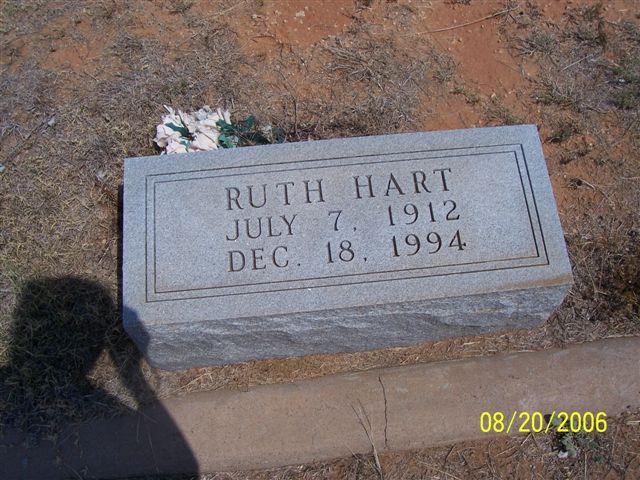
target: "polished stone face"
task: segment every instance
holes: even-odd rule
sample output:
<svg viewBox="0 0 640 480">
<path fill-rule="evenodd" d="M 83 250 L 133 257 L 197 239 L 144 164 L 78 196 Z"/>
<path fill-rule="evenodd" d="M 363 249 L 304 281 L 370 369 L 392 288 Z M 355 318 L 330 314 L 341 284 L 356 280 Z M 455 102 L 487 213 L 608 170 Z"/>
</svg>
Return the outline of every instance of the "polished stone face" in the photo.
<svg viewBox="0 0 640 480">
<path fill-rule="evenodd" d="M 123 289 L 125 327 L 156 365 L 172 368 L 235 362 L 249 359 L 360 350 L 410 344 L 448 336 L 531 326 L 545 319 L 562 298 L 571 282 L 571 271 L 536 127 L 518 126 L 310 142 L 209 152 L 130 159 L 125 162 Z"/>
</svg>

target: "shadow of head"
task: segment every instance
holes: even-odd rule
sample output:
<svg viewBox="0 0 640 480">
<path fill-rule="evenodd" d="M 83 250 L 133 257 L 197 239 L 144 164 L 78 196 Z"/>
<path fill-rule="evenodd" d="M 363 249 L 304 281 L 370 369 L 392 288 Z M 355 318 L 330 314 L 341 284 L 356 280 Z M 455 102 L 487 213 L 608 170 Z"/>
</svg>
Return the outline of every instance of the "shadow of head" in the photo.
<svg viewBox="0 0 640 480">
<path fill-rule="evenodd" d="M 119 398 L 134 398 L 138 404 L 154 400 L 154 393 L 146 383 L 140 367 L 140 354 L 121 328 L 120 315 L 108 291 L 98 283 L 74 277 L 31 280 L 22 289 L 6 344 L 9 348 L 6 365 L 0 371 L 0 425 L 28 434 L 38 441 L 43 435 L 54 437 L 63 432 L 73 432 L 72 425 L 86 422 L 89 434 L 83 438 L 83 443 L 66 442 L 66 458 L 68 462 L 76 461 L 77 471 L 84 469 L 118 473 L 108 474 L 109 478 L 127 476 L 131 471 L 150 472 L 198 472 L 198 465 L 179 428 L 161 403 L 150 404 L 141 415 L 122 415 L 104 428 L 102 423 L 86 421 L 125 412 L 132 413 L 130 409 L 95 384 L 119 384 L 127 393 Z M 57 469 L 60 465 L 50 466 L 45 459 L 43 464 L 34 461 L 34 466 L 16 465 L 24 478 L 50 478 L 34 473 L 29 469 Z M 143 334 L 140 340 L 144 345 L 146 338 Z"/>
<path fill-rule="evenodd" d="M 9 334 L 7 363 L 2 372 L 2 382 L 7 394 L 3 395 L 2 416 L 5 424 L 22 427 L 39 423 L 49 424 L 58 420 L 76 419 L 89 406 L 96 403 L 97 397 L 102 397 L 98 403 L 113 401 L 110 396 L 91 386 L 87 376 L 106 346 L 110 349 L 123 336 L 119 330 L 119 315 L 109 292 L 98 283 L 74 277 L 34 279 L 26 283 L 20 294 Z"/>
</svg>

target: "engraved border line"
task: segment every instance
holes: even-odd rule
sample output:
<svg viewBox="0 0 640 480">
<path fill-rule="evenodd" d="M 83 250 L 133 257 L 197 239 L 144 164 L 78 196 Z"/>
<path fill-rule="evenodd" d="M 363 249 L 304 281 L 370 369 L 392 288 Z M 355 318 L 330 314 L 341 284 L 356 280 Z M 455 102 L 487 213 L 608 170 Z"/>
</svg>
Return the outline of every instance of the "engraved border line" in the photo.
<svg viewBox="0 0 640 480">
<path fill-rule="evenodd" d="M 145 283 L 146 299 L 148 303 L 155 302 L 211 298 L 230 295 L 242 295 L 314 288 L 324 288 L 348 285 L 375 283 L 383 281 L 404 280 L 472 273 L 549 265 L 548 255 L 541 223 L 526 158 L 522 144 L 505 144 L 503 145 L 493 145 L 425 150 L 322 158 L 318 159 L 296 160 L 288 162 L 279 162 L 266 165 L 233 166 L 217 168 L 145 175 L 145 193 L 147 193 L 147 181 L 152 177 L 223 170 L 234 168 L 263 167 L 280 164 L 305 163 L 309 162 L 396 155 L 444 151 L 476 149 L 509 146 L 516 146 L 520 148 L 530 187 L 546 258 L 546 263 L 539 265 L 527 265 L 470 271 L 441 273 L 429 275 L 388 279 L 372 279 L 367 281 L 328 285 L 319 285 L 270 290 L 262 290 L 251 292 L 240 292 L 177 298 L 148 300 L 148 287 L 147 246 L 148 242 L 146 222 L 145 229 Z M 392 163 L 469 156 L 493 155 L 503 153 L 513 153 L 515 158 L 527 209 L 537 255 L 532 257 L 519 257 L 511 259 L 489 260 L 485 261 L 423 267 L 386 271 L 346 274 L 335 276 L 316 277 L 305 279 L 281 280 L 249 284 L 166 291 L 167 292 L 156 292 L 154 283 L 154 292 L 160 294 L 177 292 L 210 290 L 216 288 L 228 288 L 275 283 L 286 283 L 319 280 L 327 278 L 337 278 L 362 275 L 371 275 L 418 270 L 475 264 L 507 261 L 540 257 L 536 234 L 520 166 L 517 150 L 481 152 L 463 154 L 458 154 L 434 157 L 387 160 L 374 163 Z M 298 171 L 311 169 L 344 167 L 365 165 L 371 162 L 315 166 L 303 168 L 275 170 L 241 173 L 203 177 L 158 181 L 153 182 L 154 186 L 154 237 L 155 235 L 155 184 L 191 180 L 258 174 L 278 173 L 284 171 Z M 155 262 L 155 237 L 154 240 L 154 278 L 156 273 Z M 149 195 L 145 195 L 145 205 L 146 203 Z"/>
</svg>

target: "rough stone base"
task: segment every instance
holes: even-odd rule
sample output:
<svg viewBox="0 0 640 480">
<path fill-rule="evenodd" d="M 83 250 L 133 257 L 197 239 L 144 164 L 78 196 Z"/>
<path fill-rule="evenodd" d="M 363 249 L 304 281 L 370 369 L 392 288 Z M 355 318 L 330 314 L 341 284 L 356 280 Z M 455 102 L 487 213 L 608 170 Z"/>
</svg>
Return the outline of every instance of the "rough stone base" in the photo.
<svg viewBox="0 0 640 480">
<path fill-rule="evenodd" d="M 206 365 L 229 364 L 258 359 L 361 351 L 410 345 L 452 337 L 473 335 L 510 329 L 531 328 L 543 322 L 562 301 L 569 286 L 556 286 L 427 301 L 318 312 L 309 312 L 292 315 L 234 319 L 217 321 L 150 326 L 146 331 L 142 329 L 134 316 L 125 316 L 125 328 L 154 366 L 165 369 L 176 370 Z"/>
</svg>

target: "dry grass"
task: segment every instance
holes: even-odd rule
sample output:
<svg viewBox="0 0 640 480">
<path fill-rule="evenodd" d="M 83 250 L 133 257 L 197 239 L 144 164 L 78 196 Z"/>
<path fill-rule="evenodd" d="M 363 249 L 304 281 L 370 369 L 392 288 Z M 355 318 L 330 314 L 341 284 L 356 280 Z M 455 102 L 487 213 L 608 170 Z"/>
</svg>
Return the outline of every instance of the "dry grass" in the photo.
<svg viewBox="0 0 640 480">
<path fill-rule="evenodd" d="M 616 23 L 604 20 L 601 4 L 570 9 L 562 23 L 556 23 L 540 21 L 510 32 L 512 45 L 519 54 L 534 58 L 542 67 L 534 99 L 542 104 L 567 108 L 582 115 L 601 114 L 618 110 L 619 119 L 624 121 L 627 127 L 637 119 L 639 89 L 638 85 L 640 65 L 637 60 L 640 50 L 640 38 L 637 24 L 630 21 Z M 539 16 L 538 10 L 530 5 L 528 15 L 533 18 Z M 634 133 L 638 134 L 638 125 L 633 125 Z M 592 119 L 596 123 L 602 122 L 602 118 Z"/>
<path fill-rule="evenodd" d="M 527 61 L 541 66 L 524 113 L 469 90 L 458 78 L 453 89 L 455 62 L 426 40 L 395 36 L 361 18 L 369 10 L 401 9 L 399 5 L 367 1 L 348 31 L 306 52 L 282 46 L 279 57 L 268 61 L 240 47 L 243 39 L 222 17 L 200 18 L 191 2 L 163 2 L 156 22 L 169 22 L 171 35 L 161 35 L 144 22 L 150 2 L 104 2 L 4 2 L 0 8 L 0 160 L 7 169 L 0 177 L 0 406 L 3 427 L 20 427 L 38 435 L 54 434 L 59 424 L 113 414 L 159 396 L 287 381 L 352 370 L 549 347 L 610 336 L 639 334 L 640 222 L 639 147 L 640 35 L 636 22 L 608 23 L 598 9 L 573 9 L 560 24 L 549 24 L 533 6 L 526 7 L 527 24 L 502 18 L 508 43 Z M 441 97 L 448 101 L 459 93 L 467 99 L 466 108 L 493 124 L 535 122 L 542 126 L 551 170 L 564 174 L 554 185 L 565 191 L 562 215 L 577 284 L 563 306 L 547 324 L 528 332 L 511 332 L 374 352 L 265 361 L 171 373 L 150 370 L 122 330 L 118 316 L 118 194 L 124 157 L 156 153 L 150 140 L 164 103 L 187 109 L 207 104 L 229 104 L 239 118 L 251 112 L 260 120 L 283 128 L 290 141 L 415 130 Z M 618 475 L 637 466 L 638 433 L 621 420 L 596 449 L 568 463 L 556 460 L 552 438 L 505 439 L 418 452 L 380 455 L 384 478 L 487 478 L 535 475 L 577 476 L 587 468 L 594 478 L 610 469 Z M 358 457 L 337 462 L 252 474 L 252 478 L 371 478 L 378 474 L 372 457 Z M 102 39 L 96 61 L 73 65 L 73 47 L 89 40 L 93 34 Z M 52 50 L 69 55 L 71 66 L 52 68 L 44 62 Z M 261 5 L 249 0 L 233 12 L 249 15 Z M 404 9 L 400 21 L 411 28 L 413 11 Z M 211 478 L 246 478 L 240 473 L 217 475 Z M 626 439 L 625 447 L 615 446 L 618 434 Z M 594 460 L 596 453 L 606 459 L 602 464 Z M 230 6 L 220 1 L 220 13 Z"/>
<path fill-rule="evenodd" d="M 119 316 L 109 292 L 95 283 L 77 278 L 70 277 L 42 279 L 28 282 L 23 288 L 8 335 L 11 340 L 5 355 L 6 360 L 0 374 L 2 379 L 0 411 L 3 425 L 35 433 L 52 434 L 68 423 L 95 415 L 114 415 L 123 412 L 121 401 L 92 386 L 86 376 L 105 348 L 114 355 L 121 349 L 114 343 L 118 342 Z M 131 360 L 136 361 L 136 353 L 131 351 Z"/>
<path fill-rule="evenodd" d="M 335 105 L 343 105 L 341 109 L 332 109 L 330 123 L 322 135 L 329 137 L 378 134 L 408 131 L 416 126 L 420 104 L 416 101 L 436 85 L 450 81 L 455 71 L 455 65 L 449 57 L 434 50 L 428 52 L 412 50 L 401 44 L 393 36 L 371 33 L 367 27 L 343 38 L 339 38 L 325 47 L 330 56 L 324 67 L 333 85 L 329 98 L 336 98 Z M 343 85 L 350 85 L 347 90 Z"/>
<path fill-rule="evenodd" d="M 591 340 L 605 336 L 638 334 L 640 330 L 640 301 L 639 297 L 640 255 L 637 239 L 640 232 L 640 189 L 638 185 L 640 165 L 636 150 L 640 142 L 639 63 L 635 60 L 640 57 L 640 26 L 631 22 L 614 23 L 604 20 L 602 8 L 596 4 L 569 10 L 561 23 L 538 22 L 507 32 L 515 49 L 525 56 L 532 56 L 541 67 L 533 99 L 546 107 L 542 114 L 542 123 L 547 125 L 546 141 L 556 145 L 560 165 L 568 165 L 565 187 L 577 200 L 569 203 L 563 218 L 576 283 L 562 309 L 550 323 L 550 333 L 562 343 Z M 531 6 L 528 13 L 532 19 L 540 14 Z"/>
<path fill-rule="evenodd" d="M 516 114 L 498 98 L 496 97 L 491 99 L 486 105 L 484 115 L 486 120 L 489 125 L 514 125 L 530 123 L 524 118 Z"/>
<path fill-rule="evenodd" d="M 382 30 L 358 23 L 343 35 L 316 46 L 303 59 L 295 52 L 283 52 L 275 65 L 275 71 L 263 72 L 263 77 L 269 79 L 268 88 L 260 88 L 246 106 L 258 116 L 284 129 L 290 141 L 405 132 L 415 130 L 421 118 L 421 98 L 438 91 L 453 77 L 455 66 L 450 58 L 429 46 L 425 48 L 414 48 Z M 288 77 L 282 72 L 290 72 Z"/>
</svg>

